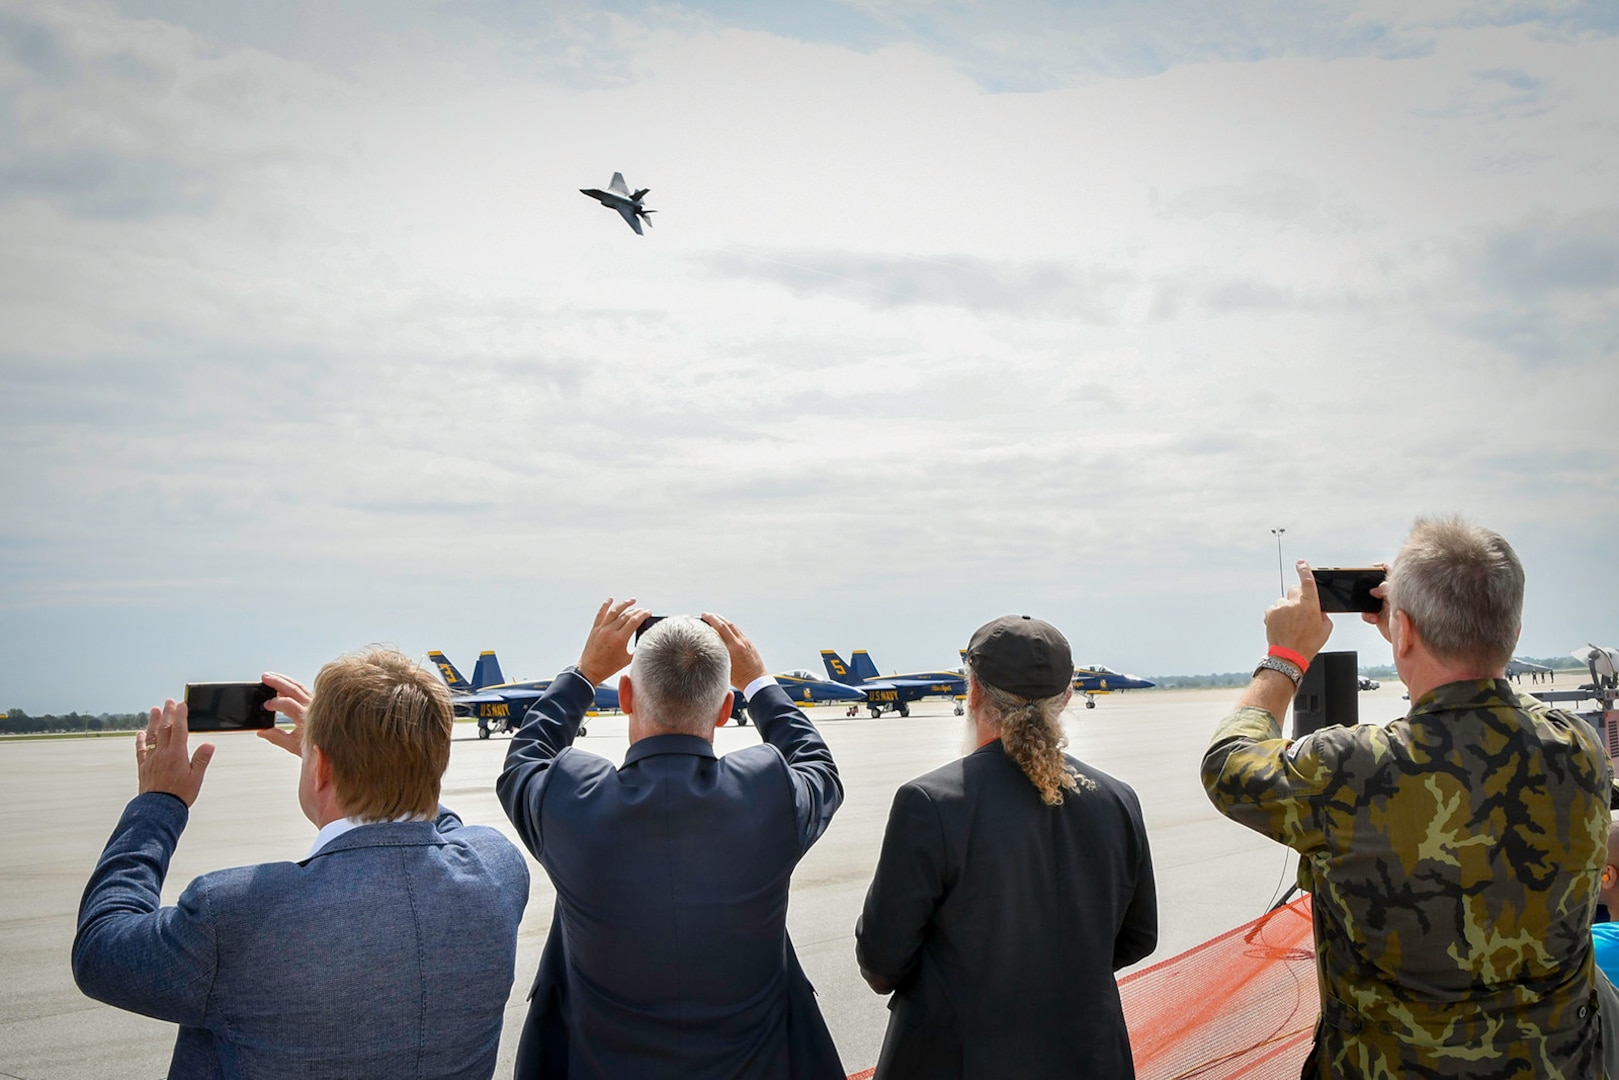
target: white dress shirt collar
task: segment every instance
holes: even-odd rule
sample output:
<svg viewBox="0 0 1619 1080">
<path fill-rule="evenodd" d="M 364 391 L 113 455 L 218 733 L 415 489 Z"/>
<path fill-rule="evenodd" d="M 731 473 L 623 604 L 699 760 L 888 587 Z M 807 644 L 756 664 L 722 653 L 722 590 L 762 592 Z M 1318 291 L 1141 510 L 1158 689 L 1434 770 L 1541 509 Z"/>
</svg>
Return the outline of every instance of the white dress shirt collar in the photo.
<svg viewBox="0 0 1619 1080">
<path fill-rule="evenodd" d="M 338 837 L 355 828 L 369 824 L 377 824 L 377 822 L 368 822 L 349 817 L 345 817 L 331 822 L 321 828 L 306 858 L 312 858 Z M 417 815 L 407 814 L 391 819 L 395 822 L 402 822 L 414 820 L 428 820 Z"/>
</svg>

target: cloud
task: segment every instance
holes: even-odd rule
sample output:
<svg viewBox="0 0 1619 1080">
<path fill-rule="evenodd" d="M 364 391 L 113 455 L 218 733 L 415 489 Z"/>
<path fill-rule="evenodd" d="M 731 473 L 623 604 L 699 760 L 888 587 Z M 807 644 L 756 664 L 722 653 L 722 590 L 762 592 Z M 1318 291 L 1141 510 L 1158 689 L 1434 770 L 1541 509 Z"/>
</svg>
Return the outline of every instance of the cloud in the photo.
<svg viewBox="0 0 1619 1080">
<path fill-rule="evenodd" d="M 832 6 L 783 15 L 720 7 L 316 4 L 246 9 L 162 0 L 137 6 L 18 5 L 0 57 L 10 134 L 0 192 L 0 483 L 13 513 L 0 526 L 0 590 L 15 630 L 1 642 L 50 696 L 74 621 L 166 613 L 164 650 L 261 663 L 263 611 L 286 612 L 299 663 L 375 638 L 565 661 L 600 596 L 630 587 L 663 604 L 737 611 L 787 664 L 841 635 L 858 635 L 898 666 L 936 665 L 974 620 L 1022 606 L 1076 627 L 1076 646 L 1119 667 L 1230 671 L 1250 655 L 1255 617 L 1276 586 L 1273 527 L 1323 562 L 1388 553 L 1416 512 L 1458 510 L 1541 541 L 1554 576 L 1576 540 L 1545 526 L 1578 506 L 1586 531 L 1612 531 L 1615 435 L 1583 415 L 1619 393 L 1612 341 L 1615 280 L 1610 38 L 1567 19 L 1499 6 L 1474 30 L 1467 9 L 1368 5 L 1286 15 L 1262 4 L 1223 18 L 1203 10 Z M 618 170 L 655 188 L 658 228 L 641 238 L 577 193 Z M 1536 109 L 1458 109 L 1525 94 Z M 997 94 L 1021 71 L 1052 90 Z"/>
<path fill-rule="evenodd" d="M 879 308 L 918 306 L 952 307 L 979 313 L 1018 314 L 1065 314 L 1093 322 L 1110 321 L 1132 279 L 1126 273 L 1052 261 L 1000 262 L 964 255 L 924 258 L 873 253 L 790 251 L 728 251 L 708 253 L 700 258 L 701 265 L 714 277 L 771 282 L 800 297 L 830 296 Z"/>
<path fill-rule="evenodd" d="M 1619 206 L 1585 215 L 1559 215 L 1540 209 L 1511 224 L 1496 226 L 1458 246 L 1457 257 L 1465 284 L 1466 305 L 1453 307 L 1442 315 L 1466 334 L 1520 360 L 1525 366 L 1611 364 L 1619 354 Z"/>
<path fill-rule="evenodd" d="M 1310 177 L 1271 170 L 1235 182 L 1196 185 L 1167 198 L 1153 191 L 1153 203 L 1158 212 L 1168 218 L 1205 219 L 1226 216 L 1292 228 L 1299 227 L 1332 231 L 1363 229 L 1368 225 L 1364 214 L 1352 204 L 1334 198 Z"/>
</svg>

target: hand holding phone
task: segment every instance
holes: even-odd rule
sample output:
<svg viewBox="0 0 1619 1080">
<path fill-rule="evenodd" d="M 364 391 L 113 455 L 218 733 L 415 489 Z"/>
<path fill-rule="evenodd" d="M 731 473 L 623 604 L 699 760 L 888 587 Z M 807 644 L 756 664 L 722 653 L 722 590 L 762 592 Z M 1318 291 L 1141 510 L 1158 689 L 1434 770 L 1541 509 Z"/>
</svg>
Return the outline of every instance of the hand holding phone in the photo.
<svg viewBox="0 0 1619 1080">
<path fill-rule="evenodd" d="M 1383 584 L 1386 578 L 1386 570 L 1380 567 L 1337 568 L 1322 567 L 1311 570 L 1316 583 L 1322 613 L 1342 613 L 1349 612 L 1376 613 L 1382 610 L 1383 598 L 1372 595 L 1372 590 Z"/>
<path fill-rule="evenodd" d="M 650 614 L 647 609 L 636 607 L 634 598 L 616 602 L 610 598 L 599 607 L 576 669 L 588 680 L 598 685 L 607 678 L 628 666 L 632 659 L 629 650 L 632 635 Z"/>
<path fill-rule="evenodd" d="M 189 730 L 195 732 L 217 732 L 266 729 L 275 727 L 275 715 L 266 704 L 277 696 L 276 691 L 264 682 L 244 683 L 187 683 L 185 694 Z"/>
<path fill-rule="evenodd" d="M 188 757 L 187 707 L 168 698 L 163 707 L 150 709 L 148 726 L 135 734 L 139 793 L 171 793 L 189 807 L 195 803 L 207 768 L 215 749 L 213 743 L 203 743 Z"/>
</svg>

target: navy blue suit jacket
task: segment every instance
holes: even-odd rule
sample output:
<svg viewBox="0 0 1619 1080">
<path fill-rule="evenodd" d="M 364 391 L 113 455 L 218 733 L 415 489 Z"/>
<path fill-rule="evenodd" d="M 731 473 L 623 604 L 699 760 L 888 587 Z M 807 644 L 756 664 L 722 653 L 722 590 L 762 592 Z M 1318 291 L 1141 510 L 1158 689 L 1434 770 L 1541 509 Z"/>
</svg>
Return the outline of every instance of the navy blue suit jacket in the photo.
<svg viewBox="0 0 1619 1080">
<path fill-rule="evenodd" d="M 534 987 L 517 1063 L 517 1077 L 843 1079 L 843 1069 L 785 929 L 790 877 L 796 863 L 826 828 L 843 795 L 835 764 L 814 726 L 778 686 L 765 687 L 748 705 L 764 743 L 716 758 L 711 742 L 692 735 L 658 735 L 631 744 L 623 766 L 570 746 L 594 694 L 588 679 L 565 671 L 529 712 L 511 748 L 496 790 L 514 826 L 556 885 L 557 905 Z"/>
<path fill-rule="evenodd" d="M 174 795 L 140 794 L 127 806 L 85 890 L 72 954 L 74 975 L 85 994 L 112 1005 L 180 1025 L 169 1077 L 385 1077 L 489 1078 L 495 1068 L 504 1009 L 514 977 L 516 933 L 528 895 L 528 869 L 520 851 L 493 828 L 467 827 L 441 806 L 438 820 L 365 824 L 342 834 L 302 862 L 270 863 L 218 871 L 195 878 L 172 907 L 160 906 L 162 884 L 189 811 Z"/>
</svg>

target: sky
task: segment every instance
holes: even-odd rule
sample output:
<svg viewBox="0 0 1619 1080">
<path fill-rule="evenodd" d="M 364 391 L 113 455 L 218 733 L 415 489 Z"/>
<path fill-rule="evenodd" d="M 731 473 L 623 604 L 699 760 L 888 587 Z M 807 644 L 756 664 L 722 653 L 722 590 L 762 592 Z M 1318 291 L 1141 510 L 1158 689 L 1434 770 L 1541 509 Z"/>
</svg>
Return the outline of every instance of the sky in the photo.
<svg viewBox="0 0 1619 1080">
<path fill-rule="evenodd" d="M 1619 6 L 1592 2 L 1077 3 L 868 0 L 785 4 L 392 0 L 267 5 L 0 0 L 0 650 L 0 709 L 137 711 L 197 680 L 250 680 L 267 668 L 309 679 L 326 659 L 374 643 L 445 652 L 466 671 L 481 649 L 497 649 L 508 676 L 544 677 L 573 662 L 600 601 L 633 595 L 659 613 L 717 611 L 736 619 L 776 671 L 818 666 L 818 650 L 868 648 L 883 672 L 950 666 L 974 627 L 1007 611 L 1046 617 L 1069 636 L 1076 658 L 1146 675 L 1247 670 L 1264 651 L 1262 614 L 1295 560 L 1349 566 L 1390 557 L 1417 516 L 1460 514 L 1509 538 L 1529 575 L 1520 653 L 1540 657 L 1619 640 L 1619 107 Z M 617 171 L 658 211 L 644 238 L 580 192 Z M 1349 616 L 1330 644 L 1387 663 L 1384 642 Z"/>
</svg>

